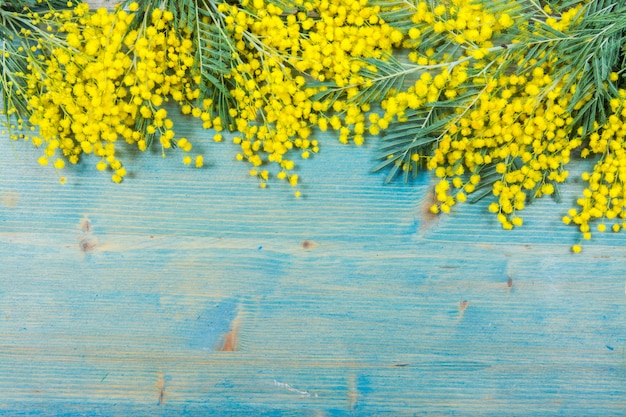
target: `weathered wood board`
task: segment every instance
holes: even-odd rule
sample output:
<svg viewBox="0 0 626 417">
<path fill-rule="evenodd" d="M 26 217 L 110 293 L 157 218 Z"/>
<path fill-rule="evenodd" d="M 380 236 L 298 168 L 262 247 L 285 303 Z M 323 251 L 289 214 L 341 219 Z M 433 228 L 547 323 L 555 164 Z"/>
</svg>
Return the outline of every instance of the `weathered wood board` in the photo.
<svg viewBox="0 0 626 417">
<path fill-rule="evenodd" d="M 157 152 L 127 156 L 128 179 L 118 186 L 86 163 L 66 170 L 67 184 L 61 186 L 51 168 L 37 166 L 38 150 L 0 134 L 0 416 L 88 416 L 402 415 L 626 415 L 626 241 L 623 233 L 598 235 L 578 256 L 569 251 L 578 238 L 575 228 L 562 225 L 560 219 L 581 190 L 575 182 L 564 189 L 562 205 L 546 199 L 525 210 L 525 226 L 512 232 L 502 231 L 484 203 L 456 207 L 452 214 L 436 218 L 427 213 L 431 181 L 427 174 L 410 184 L 383 184 L 384 174 L 371 174 L 376 143 L 359 148 L 341 145 L 331 136 L 321 136 L 322 152 L 299 166 L 304 198 L 295 199 L 289 187 L 271 182 L 268 190 L 259 189 L 244 164 L 234 161 L 235 145 L 211 143 L 211 133 L 180 123 L 178 134 L 189 137 L 206 154 L 207 168 L 196 170 L 183 166 L 176 152 L 162 160 Z M 114 2 L 93 2 L 110 7 Z"/>
<path fill-rule="evenodd" d="M 272 184 L 269 189 L 259 190 L 244 164 L 234 161 L 235 145 L 211 143 L 209 131 L 185 131 L 206 153 L 207 167 L 198 171 L 181 165 L 179 154 L 163 159 L 156 153 L 131 156 L 127 166 L 133 174 L 120 186 L 85 164 L 65 171 L 69 183 L 60 186 L 52 170 L 37 165 L 38 150 L 0 138 L 0 415 L 623 415 L 626 409 L 626 251 L 622 234 L 601 236 L 577 256 L 568 252 L 577 232 L 560 224 L 560 217 L 570 206 L 544 200 L 527 209 L 524 228 L 504 233 L 483 204 L 461 206 L 448 216 L 433 218 L 425 214 L 430 180 L 426 175 L 411 184 L 383 184 L 384 175 L 370 175 L 375 144 L 357 148 L 338 144 L 333 137 L 323 137 L 322 153 L 300 165 L 304 197 L 296 200 L 287 186 Z M 570 203 L 579 189 L 574 183 L 563 196 Z"/>
</svg>

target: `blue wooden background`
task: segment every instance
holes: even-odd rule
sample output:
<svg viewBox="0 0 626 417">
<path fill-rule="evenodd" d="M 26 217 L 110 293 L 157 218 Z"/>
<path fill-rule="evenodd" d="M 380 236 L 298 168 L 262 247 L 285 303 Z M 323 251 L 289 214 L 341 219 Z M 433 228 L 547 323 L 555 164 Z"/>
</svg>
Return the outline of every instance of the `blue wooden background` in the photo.
<svg viewBox="0 0 626 417">
<path fill-rule="evenodd" d="M 581 186 L 574 183 L 565 189 L 563 205 L 544 199 L 526 210 L 524 228 L 503 232 L 484 204 L 459 206 L 451 215 L 434 218 L 425 213 L 431 181 L 426 174 L 414 183 L 383 185 L 384 174 L 370 174 L 376 143 L 359 148 L 341 145 L 333 137 L 322 137 L 322 153 L 299 165 L 304 197 L 296 200 L 288 186 L 273 183 L 263 191 L 249 175 L 245 164 L 234 161 L 235 145 L 211 143 L 212 134 L 189 125 L 180 134 L 191 138 L 206 155 L 207 167 L 199 170 L 183 166 L 176 152 L 163 160 L 158 152 L 127 156 L 128 179 L 118 186 L 91 167 L 83 165 L 65 170 L 69 183 L 61 185 L 50 167 L 37 166 L 38 151 L 0 135 L 0 415 L 167 415 L 308 415 L 625 415 L 626 405 L 626 250 L 624 234 L 603 234 L 576 256 L 568 249 L 577 239 L 576 229 L 559 223 Z"/>
</svg>

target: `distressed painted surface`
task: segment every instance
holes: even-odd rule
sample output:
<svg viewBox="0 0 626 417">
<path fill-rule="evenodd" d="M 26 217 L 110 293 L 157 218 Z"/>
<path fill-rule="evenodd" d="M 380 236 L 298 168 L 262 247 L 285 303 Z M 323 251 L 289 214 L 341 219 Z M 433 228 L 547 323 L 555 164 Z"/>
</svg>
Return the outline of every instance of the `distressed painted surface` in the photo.
<svg viewBox="0 0 626 417">
<path fill-rule="evenodd" d="M 569 205 L 542 201 L 527 211 L 524 228 L 503 233 L 484 205 L 464 206 L 449 216 L 434 219 L 424 213 L 430 182 L 426 175 L 413 184 L 382 185 L 383 176 L 369 174 L 374 147 L 348 148 L 326 137 L 321 154 L 300 166 L 305 198 L 297 200 L 282 184 L 260 191 L 242 163 L 233 162 L 234 144 L 211 144 L 208 131 L 180 132 L 198 140 L 210 167 L 198 171 L 183 166 L 175 153 L 163 161 L 157 154 L 133 156 L 126 166 L 134 174 L 121 185 L 112 184 L 103 174 L 81 166 L 67 171 L 68 184 L 61 186 L 50 169 L 36 166 L 37 151 L 0 137 L 0 415 L 208 415 L 405 415 L 444 414 L 467 415 L 621 415 L 626 408 L 626 269 L 624 235 L 605 235 L 576 257 L 568 251 L 577 234 L 558 220 Z M 563 198 L 571 202 L 577 189 L 574 185 Z"/>
<path fill-rule="evenodd" d="M 374 153 L 373 144 L 357 149 L 340 145 L 325 136 L 321 155 L 301 164 L 304 198 L 296 200 L 286 186 L 274 184 L 267 190 L 259 190 L 244 164 L 234 162 L 234 145 L 210 143 L 210 132 L 180 131 L 206 152 L 207 169 L 184 168 L 177 153 L 164 160 L 155 154 L 130 156 L 128 180 L 117 186 L 93 168 L 78 167 L 67 170 L 68 184 L 61 187 L 50 168 L 36 166 L 37 151 L 0 135 L 0 415 L 114 415 L 310 415 L 623 415 L 626 409 L 626 272 L 624 234 L 604 235 L 575 257 L 568 250 L 578 235 L 559 221 L 580 188 L 568 187 L 560 206 L 546 199 L 526 210 L 524 228 L 504 233 L 483 204 L 462 207 L 449 216 L 434 218 L 426 213 L 430 180 L 425 175 L 413 184 L 382 185 L 384 175 L 368 174 Z"/>
</svg>

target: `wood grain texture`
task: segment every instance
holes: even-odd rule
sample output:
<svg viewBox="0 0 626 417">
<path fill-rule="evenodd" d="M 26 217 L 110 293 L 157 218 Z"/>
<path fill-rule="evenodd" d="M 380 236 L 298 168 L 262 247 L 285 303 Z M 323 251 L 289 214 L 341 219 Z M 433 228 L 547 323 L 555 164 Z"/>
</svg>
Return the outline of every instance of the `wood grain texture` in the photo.
<svg viewBox="0 0 626 417">
<path fill-rule="evenodd" d="M 432 217 L 426 212 L 431 184 L 427 174 L 410 184 L 383 184 L 384 174 L 370 175 L 375 143 L 359 148 L 339 145 L 334 137 L 321 136 L 322 152 L 299 166 L 304 197 L 296 200 L 287 186 L 271 183 L 269 189 L 259 190 L 244 164 L 234 161 L 235 145 L 211 143 L 212 134 L 181 122 L 177 133 L 190 138 L 206 154 L 207 168 L 196 170 L 183 166 L 176 152 L 162 160 L 158 152 L 127 156 L 128 179 L 118 186 L 86 163 L 66 170 L 68 184 L 60 185 L 51 169 L 37 166 L 38 151 L 0 135 L 0 408 L 2 416 L 90 416 L 399 415 L 624 415 L 626 408 L 626 249 L 624 234 L 604 234 L 574 256 L 568 249 L 577 238 L 575 229 L 559 222 L 581 187 L 575 183 L 564 190 L 563 205 L 543 199 L 525 211 L 525 227 L 504 233 L 484 204 L 463 205 L 445 217 Z"/>
<path fill-rule="evenodd" d="M 67 170 L 68 184 L 61 186 L 50 169 L 37 166 L 38 151 L 0 137 L 0 412 L 4 415 L 203 415 L 504 415 L 621 415 L 626 408 L 626 333 L 624 238 L 607 234 L 576 256 L 568 253 L 576 231 L 559 224 L 559 217 L 569 206 L 542 200 L 528 210 L 523 229 L 503 232 L 483 204 L 462 206 L 446 217 L 424 218 L 422 206 L 427 198 L 431 180 L 424 175 L 416 183 L 383 185 L 383 175 L 371 175 L 373 145 L 353 149 L 324 136 L 322 154 L 300 165 L 305 197 L 298 200 L 281 184 L 260 191 L 244 165 L 233 160 L 235 145 L 210 143 L 210 132 L 185 130 L 207 154 L 208 167 L 199 171 L 182 166 L 176 153 L 163 160 L 155 154 L 135 155 L 127 165 L 132 174 L 122 185 L 113 185 L 105 175 L 83 166 Z M 572 201 L 577 185 L 565 192 L 564 201 Z"/>
<path fill-rule="evenodd" d="M 96 9 L 102 7 L 110 9 L 114 9 L 112 8 L 117 4 L 121 2 L 117 0 L 89 0 L 89 1 L 84 2 L 89 4 L 91 9 Z"/>
</svg>

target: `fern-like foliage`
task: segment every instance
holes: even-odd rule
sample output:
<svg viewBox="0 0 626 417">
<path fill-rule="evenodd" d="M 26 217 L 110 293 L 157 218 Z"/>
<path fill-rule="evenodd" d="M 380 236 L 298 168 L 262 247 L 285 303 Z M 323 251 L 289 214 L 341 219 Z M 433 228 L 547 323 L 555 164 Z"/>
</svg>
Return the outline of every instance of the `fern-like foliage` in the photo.
<svg viewBox="0 0 626 417">
<path fill-rule="evenodd" d="M 481 175 L 481 181 L 476 187 L 475 191 L 471 194 L 468 200 L 469 203 L 473 204 L 492 194 L 495 182 L 502 181 L 503 175 L 496 171 L 496 163 L 488 163 L 480 166 L 475 173 Z"/>
<path fill-rule="evenodd" d="M 599 0 L 584 3 L 565 30 L 557 30 L 546 23 L 546 19 L 550 17 L 535 13 L 534 17 L 530 18 L 528 27 L 521 26 L 512 33 L 522 40 L 512 45 L 508 60 L 517 63 L 516 69 L 517 73 L 528 73 L 548 62 L 552 68 L 551 75 L 554 81 L 553 86 L 560 82 L 563 92 L 575 88 L 568 110 L 574 115 L 575 127 L 582 127 L 584 134 L 594 130 L 594 122 L 601 125 L 606 121 L 608 104 L 611 98 L 617 96 L 618 91 L 616 83 L 608 79 L 611 72 L 621 72 L 625 59 L 623 47 L 626 41 L 626 3 L 606 0 Z M 584 103 L 582 107 L 578 103 Z"/>
<path fill-rule="evenodd" d="M 25 90 L 25 80 L 17 74 L 25 74 L 28 69 L 28 65 L 27 61 L 18 55 L 18 51 L 19 45 L 17 45 L 9 39 L 3 38 L 0 42 L 0 92 L 2 95 L 3 112 L 8 118 L 10 115 L 10 109 L 15 109 L 18 114 L 26 114 L 27 104 L 25 98 L 15 93 L 18 91 Z"/>
<path fill-rule="evenodd" d="M 389 95 L 390 92 L 402 89 L 405 85 L 406 78 L 410 74 L 418 72 L 420 68 L 414 65 L 407 65 L 402 63 L 393 56 L 387 56 L 382 59 L 376 59 L 372 58 L 364 59 L 366 65 L 360 70 L 359 74 L 364 77 L 365 83 L 354 96 L 348 98 L 348 102 L 361 105 L 380 101 Z"/>
<path fill-rule="evenodd" d="M 381 8 L 379 14 L 382 19 L 391 26 L 405 33 L 415 24 L 411 20 L 412 15 L 417 11 L 419 0 L 379 0 L 374 3 Z"/>
<path fill-rule="evenodd" d="M 382 135 L 377 157 L 380 162 L 372 170 L 376 172 L 385 169 L 389 169 L 385 181 L 390 182 L 401 174 L 405 183 L 411 178 L 417 177 L 419 171 L 426 168 L 427 157 L 433 155 L 440 141 L 449 131 L 450 127 L 472 109 L 485 88 L 485 84 L 475 83 L 467 83 L 459 86 L 460 94 L 453 99 L 442 99 L 438 101 L 426 103 L 418 109 L 406 111 L 399 120 L 394 121 Z M 418 156 L 416 162 L 414 155 Z"/>
<path fill-rule="evenodd" d="M 363 65 L 358 74 L 363 78 L 358 84 L 351 84 L 343 86 L 339 86 L 333 81 L 321 83 L 310 82 L 308 86 L 313 87 L 321 88 L 320 92 L 313 96 L 313 99 L 317 101 L 324 101 L 328 100 L 331 104 L 340 98 L 344 98 L 348 104 L 353 104 L 359 106 L 370 103 L 378 102 L 388 96 L 390 92 L 402 89 L 405 85 L 405 81 L 408 75 L 414 73 L 419 72 L 422 68 L 415 65 L 405 64 L 401 63 L 398 59 L 392 56 L 387 56 L 381 59 L 371 58 L 362 58 Z"/>
<path fill-rule="evenodd" d="M 39 62 L 30 48 L 40 42 L 46 42 L 51 45 L 64 45 L 63 39 L 59 37 L 53 37 L 44 29 L 48 25 L 53 26 L 55 22 L 51 22 L 45 17 L 40 17 L 39 23 L 28 14 L 32 12 L 46 12 L 50 10 L 62 10 L 68 7 L 67 2 L 59 0 L 51 0 L 42 3 L 35 0 L 14 0 L 10 1 L 0 1 L 0 96 L 3 108 L 3 112 L 8 118 L 10 114 L 10 109 L 14 109 L 18 115 L 27 115 L 27 97 L 20 93 L 26 90 L 24 75 L 37 70 L 43 75 L 43 70 L 37 67 Z M 26 36 L 21 32 L 26 31 L 31 34 Z"/>
<path fill-rule="evenodd" d="M 35 12 L 51 10 L 60 10 L 68 8 L 67 2 L 62 0 L 51 0 L 44 2 L 40 2 L 36 0 L 13 0 L 9 1 L 0 1 L 0 10 L 10 12 L 15 12 L 22 13 L 26 11 L 35 11 Z"/>
<path fill-rule="evenodd" d="M 235 105 L 229 90 L 234 87 L 229 75 L 236 64 L 237 50 L 232 39 L 227 32 L 223 16 L 217 9 L 216 1 L 209 0 L 198 0 L 195 9 L 194 31 L 197 43 L 196 64 L 202 79 L 201 88 L 201 97 L 209 98 L 216 104 L 216 108 L 221 119 L 229 125 L 233 123 L 232 118 L 227 110 Z"/>
<path fill-rule="evenodd" d="M 405 182 L 409 180 L 410 173 L 414 179 L 420 170 L 424 169 L 425 159 L 419 156 L 431 155 L 445 131 L 453 116 L 442 112 L 440 107 L 434 104 L 420 109 L 407 112 L 402 122 L 397 122 L 390 126 L 381 140 L 377 158 L 380 162 L 372 170 L 376 172 L 385 169 L 389 169 L 385 181 L 390 182 L 401 173 Z M 417 161 L 413 156 L 417 154 Z"/>
<path fill-rule="evenodd" d="M 235 102 L 230 92 L 234 87 L 234 82 L 231 77 L 231 72 L 240 62 L 234 40 L 227 30 L 224 14 L 218 10 L 218 2 L 214 0 L 138 0 L 139 6 L 134 25 L 139 26 L 148 19 L 154 8 L 169 10 L 174 16 L 173 25 L 176 30 L 191 33 L 196 49 L 195 69 L 201 78 L 200 89 L 201 93 L 200 99 L 211 99 L 220 118 L 225 125 L 230 125 L 234 122 L 228 110 L 235 107 Z M 122 4 L 123 8 L 134 0 L 126 0 Z"/>
</svg>

